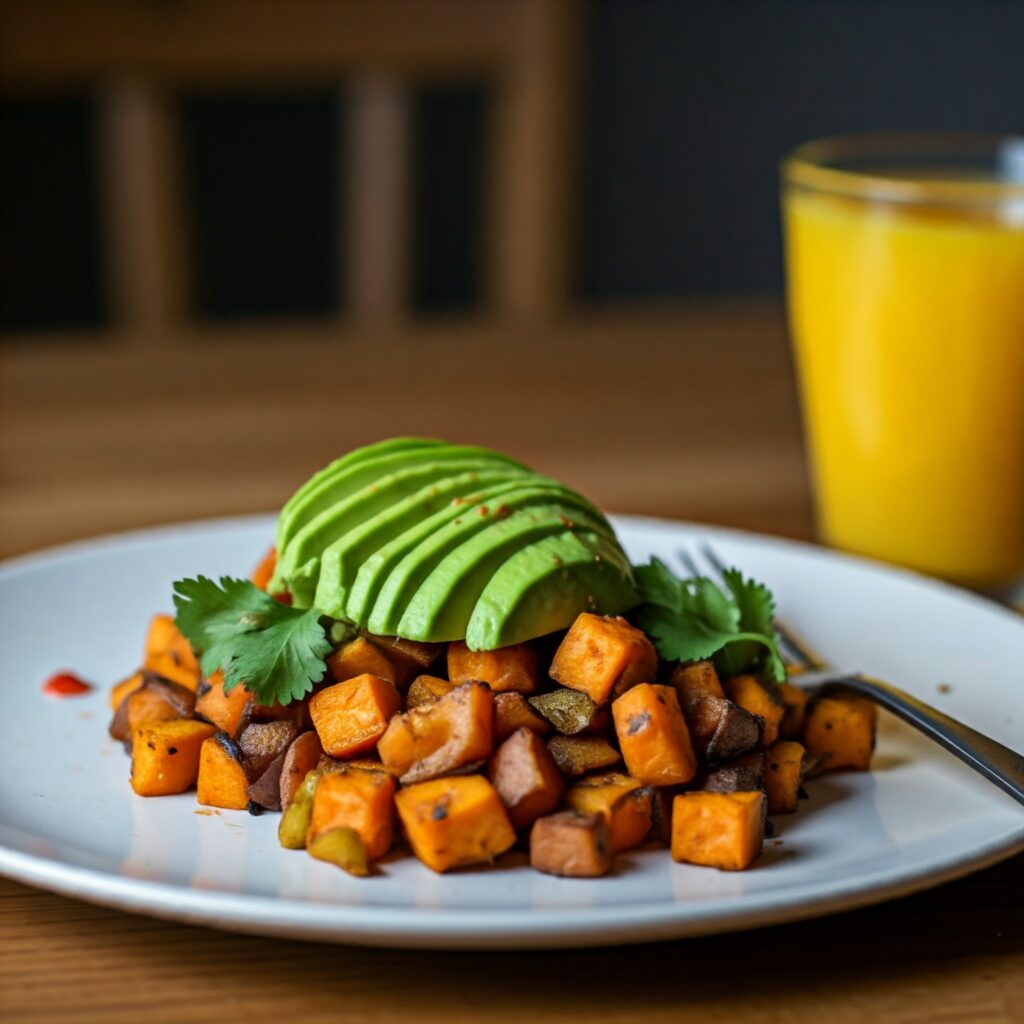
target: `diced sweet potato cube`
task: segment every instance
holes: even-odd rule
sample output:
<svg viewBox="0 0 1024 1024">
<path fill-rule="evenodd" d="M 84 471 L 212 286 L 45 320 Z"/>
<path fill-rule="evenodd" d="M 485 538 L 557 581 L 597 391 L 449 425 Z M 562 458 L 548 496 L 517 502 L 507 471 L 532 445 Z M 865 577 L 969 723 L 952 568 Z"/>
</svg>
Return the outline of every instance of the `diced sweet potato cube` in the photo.
<svg viewBox="0 0 1024 1024">
<path fill-rule="evenodd" d="M 327 660 L 327 665 L 333 679 L 339 683 L 367 674 L 382 678 L 400 688 L 408 681 L 408 671 L 406 665 L 399 671 L 392 660 L 382 651 L 362 635 L 347 642 L 331 654 Z"/>
<path fill-rule="evenodd" d="M 279 782 L 280 804 L 283 809 L 287 809 L 296 791 L 302 783 L 308 773 L 317 767 L 323 752 L 319 737 L 313 729 L 299 735 L 293 740 L 286 753 Z"/>
<path fill-rule="evenodd" d="M 724 870 L 743 870 L 750 866 L 761 850 L 766 809 L 765 794 L 760 792 L 715 793 L 694 791 L 676 796 L 673 809 L 673 828 L 671 854 L 675 861 L 714 867 Z"/>
<path fill-rule="evenodd" d="M 455 689 L 455 684 L 445 679 L 428 675 L 419 675 L 411 684 L 406 694 L 405 705 L 407 710 L 431 704 Z"/>
<path fill-rule="evenodd" d="M 403 783 L 421 782 L 466 766 L 491 756 L 494 745 L 494 725 L 493 694 L 484 683 L 463 684 L 434 703 L 416 708 L 392 719 L 377 746 L 383 764 L 400 774 Z"/>
<path fill-rule="evenodd" d="M 477 681 L 485 682 L 494 692 L 509 692 L 532 693 L 536 688 L 538 680 L 538 659 L 536 650 L 531 644 L 523 643 L 488 651 L 470 651 L 463 641 L 449 643 L 447 653 L 448 676 L 453 683 L 458 684 Z"/>
<path fill-rule="evenodd" d="M 228 809 L 245 810 L 250 802 L 248 792 L 249 781 L 246 776 L 242 761 L 243 755 L 236 742 L 224 732 L 218 732 L 211 736 L 203 743 L 200 754 L 197 787 L 197 799 L 200 804 Z"/>
<path fill-rule="evenodd" d="M 201 746 L 216 731 L 212 725 L 190 719 L 178 719 L 142 726 L 132 735 L 131 785 L 136 794 L 143 796 L 156 796 L 183 793 L 195 785 L 198 776 Z"/>
<path fill-rule="evenodd" d="M 366 638 L 385 653 L 392 661 L 407 662 L 412 666 L 412 673 L 426 669 L 440 656 L 443 645 L 438 643 L 415 641 L 397 637 L 380 636 L 366 632 Z"/>
<path fill-rule="evenodd" d="M 670 675 L 670 683 L 676 690 L 680 706 L 685 714 L 689 714 L 691 708 L 710 695 L 721 699 L 726 697 L 713 662 L 704 660 L 676 666 Z"/>
<path fill-rule="evenodd" d="M 291 722 L 281 720 L 277 721 L 251 723 L 243 729 L 238 739 L 238 744 L 243 756 L 243 766 L 250 782 L 259 779 L 273 762 L 285 753 L 297 734 L 296 726 Z"/>
<path fill-rule="evenodd" d="M 738 756 L 711 769 L 700 781 L 699 789 L 714 792 L 760 791 L 765 788 L 765 753 L 761 750 L 754 750 Z"/>
<path fill-rule="evenodd" d="M 545 873 L 566 877 L 601 877 L 612 868 L 612 857 L 607 823 L 602 815 L 569 810 L 538 819 L 534 824 L 530 834 L 530 863 L 533 868 Z"/>
<path fill-rule="evenodd" d="M 151 621 L 146 640 L 143 667 L 192 690 L 196 690 L 201 677 L 200 667 L 188 641 L 179 630 L 172 616 L 158 613 Z"/>
<path fill-rule="evenodd" d="M 349 828 L 357 832 L 365 847 L 367 856 L 371 860 L 381 857 L 391 848 L 394 836 L 394 797 L 396 789 L 395 780 L 385 772 L 347 771 L 325 774 L 319 780 L 315 790 L 312 814 L 307 840 L 307 849 L 317 836 L 334 828 Z"/>
<path fill-rule="evenodd" d="M 809 706 L 803 730 L 803 741 L 808 751 L 820 759 L 818 770 L 824 772 L 846 769 L 868 770 L 875 743 L 877 708 L 867 700 L 852 695 L 840 697 L 820 697 Z"/>
<path fill-rule="evenodd" d="M 537 734 L 523 727 L 503 742 L 491 757 L 488 767 L 489 776 L 507 810 L 513 826 L 518 829 L 525 828 L 537 819 L 557 808 L 565 788 L 564 780 L 544 742 Z"/>
<path fill-rule="evenodd" d="M 388 722 L 401 708 L 401 697 L 393 684 L 377 676 L 366 674 L 327 687 L 310 698 L 310 715 L 325 752 L 335 758 L 354 757 L 373 749 L 388 727 Z"/>
<path fill-rule="evenodd" d="M 395 799 L 396 806 L 414 854 L 433 871 L 442 872 L 452 868 L 491 860 L 514 845 L 516 835 L 500 798 L 488 779 L 478 775 L 441 778 L 413 785 L 399 791 Z"/>
<path fill-rule="evenodd" d="M 121 704 L 128 695 L 142 686 L 146 677 L 144 671 L 141 670 L 114 685 L 110 692 L 110 702 L 111 710 L 116 712 Z"/>
<path fill-rule="evenodd" d="M 145 670 L 142 674 L 143 682 L 140 687 L 128 693 L 117 709 L 108 731 L 113 738 L 127 742 L 139 726 L 162 721 L 192 717 L 195 701 L 195 694 L 187 688 L 158 676 Z"/>
<path fill-rule="evenodd" d="M 635 847 L 644 841 L 650 831 L 652 820 L 652 791 L 635 779 L 621 773 L 611 773 L 582 780 L 567 791 L 565 801 L 572 809 L 585 813 L 602 815 L 608 823 L 611 853 L 618 853 Z"/>
<path fill-rule="evenodd" d="M 518 729 L 526 728 L 542 736 L 547 734 L 550 728 L 548 722 L 536 713 L 523 695 L 515 692 L 507 692 L 494 695 L 494 722 L 495 742 L 500 743 Z"/>
<path fill-rule="evenodd" d="M 237 737 L 249 720 L 254 702 L 253 695 L 240 683 L 225 692 L 223 672 L 218 671 L 200 684 L 195 705 L 195 713 L 233 738 Z"/>
<path fill-rule="evenodd" d="M 803 774 L 805 748 L 800 742 L 779 740 L 767 750 L 765 758 L 764 787 L 766 792 L 768 813 L 791 813 L 797 810 Z"/>
<path fill-rule="evenodd" d="M 697 762 L 675 688 L 640 682 L 612 703 L 612 714 L 622 755 L 630 775 L 646 784 L 658 786 L 683 784 L 693 779 L 697 772 Z"/>
<path fill-rule="evenodd" d="M 778 685 L 778 694 L 784 705 L 784 714 L 779 726 L 778 735 L 780 739 L 791 740 L 799 737 L 803 727 L 809 695 L 806 690 L 787 681 Z"/>
<path fill-rule="evenodd" d="M 547 693 L 529 698 L 529 704 L 546 719 L 562 735 L 575 735 L 591 730 L 607 718 L 607 711 L 592 700 L 586 693 L 565 687 L 561 687 Z"/>
<path fill-rule="evenodd" d="M 275 571 L 277 562 L 277 555 L 276 548 L 271 547 L 254 569 L 250 578 L 252 583 L 260 590 L 266 591 L 269 583 Z"/>
<path fill-rule="evenodd" d="M 769 747 L 778 737 L 779 726 L 785 712 L 785 707 L 775 689 L 775 684 L 763 684 L 752 675 L 740 675 L 727 680 L 723 685 L 730 700 L 747 711 L 762 718 L 764 722 L 763 744 Z"/>
<path fill-rule="evenodd" d="M 729 700 L 712 696 L 708 696 L 695 703 L 686 715 L 692 742 L 696 752 L 712 763 L 730 760 L 738 755 L 761 745 L 764 727 L 763 719 L 745 710 Z"/>
<path fill-rule="evenodd" d="M 657 653 L 647 636 L 620 617 L 605 617 L 583 612 L 575 620 L 556 652 L 550 668 L 550 676 L 564 686 L 587 693 L 596 704 L 606 704 L 613 695 L 618 696 L 635 684 L 656 678 L 658 664 Z"/>
<path fill-rule="evenodd" d="M 568 737 L 558 735 L 548 740 L 548 748 L 562 774 L 568 776 L 578 776 L 619 763 L 620 755 L 607 740 L 597 737 L 582 736 Z"/>
</svg>

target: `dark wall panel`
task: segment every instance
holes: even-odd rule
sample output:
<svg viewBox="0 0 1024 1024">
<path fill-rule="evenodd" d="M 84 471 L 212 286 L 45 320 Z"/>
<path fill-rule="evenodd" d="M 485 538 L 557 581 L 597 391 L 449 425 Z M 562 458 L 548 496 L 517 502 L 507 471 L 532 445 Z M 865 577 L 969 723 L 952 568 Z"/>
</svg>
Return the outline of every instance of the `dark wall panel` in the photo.
<svg viewBox="0 0 1024 1024">
<path fill-rule="evenodd" d="M 898 129 L 1024 131 L 1024 3 L 1010 0 L 760 0 L 596 0 L 591 4 L 586 131 L 581 183 L 582 223 L 579 287 L 584 297 L 620 299 L 670 297 L 712 291 L 778 288 L 781 278 L 777 206 L 777 162 L 791 146 L 815 136 L 848 131 Z"/>
</svg>

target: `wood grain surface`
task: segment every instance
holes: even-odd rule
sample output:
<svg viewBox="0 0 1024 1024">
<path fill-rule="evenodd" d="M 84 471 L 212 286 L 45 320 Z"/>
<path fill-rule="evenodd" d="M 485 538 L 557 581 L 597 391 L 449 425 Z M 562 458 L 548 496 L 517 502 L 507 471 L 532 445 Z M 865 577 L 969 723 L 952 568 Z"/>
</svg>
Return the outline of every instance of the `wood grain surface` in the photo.
<svg viewBox="0 0 1024 1024">
<path fill-rule="evenodd" d="M 148 346 L 119 339 L 22 338 L 0 344 L 0 554 L 8 555 L 96 533 L 202 516 L 272 509 L 313 469 L 350 446 L 387 434 L 420 433 L 496 445 L 575 485 L 612 510 L 704 519 L 806 538 L 811 528 L 794 391 L 780 311 L 774 304 L 719 305 L 649 316 L 609 313 L 539 330 L 478 324 L 412 326 L 390 337 L 312 328 L 208 328 Z M 739 1024 L 872 1021 L 905 1024 L 1020 1024 L 1024 1019 L 1024 856 L 967 879 L 878 907 L 780 928 L 642 947 L 546 953 L 415 953 L 322 946 L 225 934 L 100 909 L 0 880 L 0 1017 L 3 1021 L 166 1022 L 299 1020 L 360 1022 L 681 1021 Z"/>
</svg>

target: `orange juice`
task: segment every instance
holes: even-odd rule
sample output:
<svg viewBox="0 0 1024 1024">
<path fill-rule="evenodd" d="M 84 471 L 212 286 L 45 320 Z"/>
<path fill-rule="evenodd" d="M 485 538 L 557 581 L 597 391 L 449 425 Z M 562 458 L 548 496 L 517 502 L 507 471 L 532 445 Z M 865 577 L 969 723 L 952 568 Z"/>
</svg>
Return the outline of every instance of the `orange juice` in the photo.
<svg viewBox="0 0 1024 1024">
<path fill-rule="evenodd" d="M 971 585 L 1005 584 L 1024 571 L 1024 218 L 1018 202 L 981 208 L 877 201 L 790 186 L 784 200 L 790 315 L 821 534 L 828 543 Z"/>
</svg>

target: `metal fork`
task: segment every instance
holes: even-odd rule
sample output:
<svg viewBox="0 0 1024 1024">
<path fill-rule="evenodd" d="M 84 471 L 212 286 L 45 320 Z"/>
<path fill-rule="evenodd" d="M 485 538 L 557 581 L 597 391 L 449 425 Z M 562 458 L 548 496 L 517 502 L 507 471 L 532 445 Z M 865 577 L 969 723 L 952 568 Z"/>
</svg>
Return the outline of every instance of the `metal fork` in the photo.
<svg viewBox="0 0 1024 1024">
<path fill-rule="evenodd" d="M 857 673 L 842 672 L 830 666 L 806 645 L 791 628 L 776 619 L 774 624 L 782 654 L 791 672 L 791 680 L 816 694 L 853 693 L 868 699 L 894 714 L 949 751 L 984 777 L 1024 805 L 1024 756 L 971 728 L 891 684 Z M 698 550 L 710 567 L 711 572 L 702 572 L 698 562 L 689 551 L 681 550 L 676 553 L 687 571 L 695 576 L 707 576 L 721 581 L 726 565 L 708 542 L 698 544 Z"/>
</svg>

